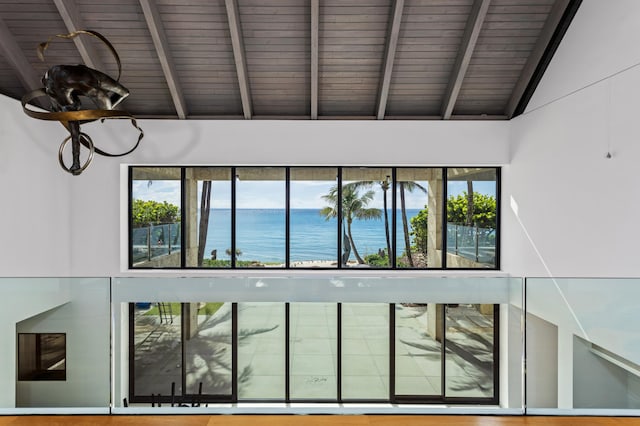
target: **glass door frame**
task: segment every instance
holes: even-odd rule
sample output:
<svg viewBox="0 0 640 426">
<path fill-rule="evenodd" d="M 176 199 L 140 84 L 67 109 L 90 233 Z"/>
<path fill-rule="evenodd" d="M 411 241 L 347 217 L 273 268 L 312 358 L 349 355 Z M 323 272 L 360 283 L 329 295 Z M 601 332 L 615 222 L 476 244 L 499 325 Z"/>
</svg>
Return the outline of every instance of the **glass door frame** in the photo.
<svg viewBox="0 0 640 426">
<path fill-rule="evenodd" d="M 419 404 L 499 405 L 500 338 L 499 305 L 493 303 L 493 395 L 489 397 L 446 397 L 446 310 L 442 309 L 441 328 L 442 336 L 441 353 L 441 395 L 399 395 L 395 394 L 396 368 L 396 328 L 395 311 L 396 303 L 389 303 L 389 392 L 388 399 L 342 399 L 342 304 L 337 302 L 336 334 L 337 338 L 336 371 L 337 392 L 336 399 L 323 400 L 291 398 L 290 391 L 291 372 L 290 367 L 290 302 L 283 302 L 285 306 L 285 335 L 283 345 L 285 349 L 285 396 L 284 400 L 266 399 L 238 399 L 238 309 L 237 302 L 230 302 L 231 306 L 231 358 L 232 362 L 231 375 L 231 393 L 227 395 L 198 394 L 166 395 L 156 396 L 135 394 L 135 303 L 128 303 L 129 321 L 129 403 L 140 403 L 184 404 L 189 406 L 202 403 L 235 403 L 239 402 L 288 403 L 302 402 L 307 403 L 325 402 L 334 403 L 371 403 Z M 181 302 L 180 338 L 182 389 L 186 389 L 185 347 L 186 333 L 185 320 L 186 302 Z"/>
</svg>

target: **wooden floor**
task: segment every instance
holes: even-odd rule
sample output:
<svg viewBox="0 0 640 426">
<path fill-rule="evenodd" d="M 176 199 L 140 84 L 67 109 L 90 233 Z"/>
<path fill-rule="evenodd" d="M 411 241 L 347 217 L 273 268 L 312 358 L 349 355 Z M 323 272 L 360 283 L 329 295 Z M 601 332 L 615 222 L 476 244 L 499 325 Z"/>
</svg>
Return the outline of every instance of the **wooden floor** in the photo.
<svg viewBox="0 0 640 426">
<path fill-rule="evenodd" d="M 173 416 L 167 415 L 145 416 L 122 416 L 115 415 L 111 416 L 0 416 L 0 426 L 11 425 L 118 425 L 126 426 L 142 425 L 229 426 L 296 426 L 301 425 L 324 426 L 544 426 L 593 426 L 640 426 L 640 417 L 552 417 L 530 416 L 446 416 L 426 415 L 422 416 L 408 415 L 291 415 L 284 416 L 280 415 L 195 415 Z"/>
</svg>

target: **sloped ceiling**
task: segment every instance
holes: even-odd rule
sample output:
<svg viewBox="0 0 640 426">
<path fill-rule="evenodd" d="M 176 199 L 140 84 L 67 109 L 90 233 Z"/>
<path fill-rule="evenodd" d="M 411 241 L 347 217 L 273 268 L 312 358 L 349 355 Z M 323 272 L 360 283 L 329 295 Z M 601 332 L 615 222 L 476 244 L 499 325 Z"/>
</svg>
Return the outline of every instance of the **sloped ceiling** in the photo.
<svg viewBox="0 0 640 426">
<path fill-rule="evenodd" d="M 80 36 L 73 41 L 60 39 L 49 46 L 43 63 L 37 58 L 36 46 L 52 36 L 86 28 L 103 34 L 114 46 L 122 59 L 122 82 L 132 94 L 120 107 L 142 118 L 229 119 L 507 119 L 521 113 L 581 2 L 570 0 L 135 0 L 0 0 L 0 93 L 19 99 L 24 93 L 41 86 L 40 79 L 50 65 L 83 63 L 112 75 L 117 75 L 116 63 L 107 48 L 95 38 Z"/>
</svg>

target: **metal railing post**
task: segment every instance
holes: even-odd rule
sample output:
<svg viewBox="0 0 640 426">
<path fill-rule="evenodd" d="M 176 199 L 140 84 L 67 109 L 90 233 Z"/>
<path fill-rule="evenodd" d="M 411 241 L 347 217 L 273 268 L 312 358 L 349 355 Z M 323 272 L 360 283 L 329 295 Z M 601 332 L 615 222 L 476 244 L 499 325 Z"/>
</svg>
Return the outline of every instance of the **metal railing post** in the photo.
<svg viewBox="0 0 640 426">
<path fill-rule="evenodd" d="M 475 246 L 476 262 L 479 262 L 479 238 L 478 227 L 476 224 L 475 229 Z"/>
<path fill-rule="evenodd" d="M 152 228 L 153 224 L 152 226 L 151 223 L 147 229 L 147 241 L 148 249 L 147 260 L 150 261 L 152 256 L 151 254 L 152 246 L 151 240 Z"/>
<path fill-rule="evenodd" d="M 457 255 L 459 254 L 458 239 L 458 224 L 455 224 L 455 254 Z"/>
</svg>

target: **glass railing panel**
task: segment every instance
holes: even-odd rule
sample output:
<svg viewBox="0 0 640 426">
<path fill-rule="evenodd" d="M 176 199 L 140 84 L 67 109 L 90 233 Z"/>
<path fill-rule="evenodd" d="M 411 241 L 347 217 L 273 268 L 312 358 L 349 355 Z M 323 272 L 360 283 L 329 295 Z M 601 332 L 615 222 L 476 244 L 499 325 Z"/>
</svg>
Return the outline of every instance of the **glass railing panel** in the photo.
<svg viewBox="0 0 640 426">
<path fill-rule="evenodd" d="M 37 409 L 43 412 L 63 412 L 108 413 L 110 402 L 110 278 L 0 278 L 0 298 L 6 302 L 0 312 L 0 332 L 4 342 L 0 351 L 0 412 L 8 413 L 13 411 L 27 413 Z"/>
<path fill-rule="evenodd" d="M 623 413 L 640 409 L 640 330 L 637 325 L 640 321 L 640 313 L 637 308 L 637 301 L 640 297 L 640 279 L 538 278 L 529 278 L 527 282 L 527 404 L 530 409 L 550 412 L 618 410 Z"/>
<path fill-rule="evenodd" d="M 201 301 L 214 300 L 222 304 L 237 303 L 237 344 L 224 343 L 237 357 L 237 396 L 239 401 L 282 402 L 286 400 L 287 379 L 290 401 L 307 402 L 348 401 L 385 401 L 405 402 L 458 403 L 460 398 L 485 398 L 478 404 L 498 406 L 516 413 L 523 409 L 522 388 L 522 280 L 502 277 L 338 277 L 312 275 L 296 277 L 270 276 L 266 277 L 114 278 L 112 291 L 114 311 L 114 406 L 123 409 L 125 397 L 136 409 L 152 409 L 149 402 L 131 403 L 129 380 L 129 307 L 131 302 L 147 301 L 153 305 L 165 300 L 188 305 Z M 443 336 L 447 344 L 455 343 L 471 352 L 476 349 L 478 326 L 468 320 L 476 314 L 485 316 L 484 306 L 499 310 L 499 315 L 485 325 L 493 328 L 500 350 L 486 355 L 500 358 L 498 363 L 492 358 L 487 364 L 491 372 L 482 379 L 491 384 L 484 393 L 453 394 L 453 381 L 446 378 L 447 371 L 456 372 L 454 365 L 474 379 L 479 389 L 481 384 L 471 370 L 466 357 L 454 358 L 455 353 L 442 354 Z M 429 313 L 444 315 L 444 305 L 449 305 L 448 331 L 456 329 L 460 335 L 443 334 L 445 322 L 429 318 Z M 426 377 L 426 372 L 433 372 L 425 381 L 430 384 L 429 390 L 409 388 L 409 377 Z M 425 351 L 427 339 L 436 346 L 435 358 Z M 469 312 L 467 316 L 453 315 L 454 305 Z M 413 366 L 397 361 L 402 357 L 415 362 Z M 192 344 L 182 330 L 184 345 Z M 429 331 L 429 321 L 436 325 L 436 332 Z M 191 386 L 186 375 L 182 386 Z M 407 335 L 411 320 L 413 335 Z M 496 400 L 487 399 L 487 394 L 496 395 Z M 287 365 L 285 348 L 289 344 Z M 423 365 L 426 359 L 435 365 Z"/>
</svg>

